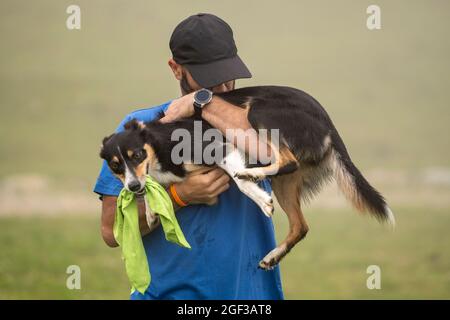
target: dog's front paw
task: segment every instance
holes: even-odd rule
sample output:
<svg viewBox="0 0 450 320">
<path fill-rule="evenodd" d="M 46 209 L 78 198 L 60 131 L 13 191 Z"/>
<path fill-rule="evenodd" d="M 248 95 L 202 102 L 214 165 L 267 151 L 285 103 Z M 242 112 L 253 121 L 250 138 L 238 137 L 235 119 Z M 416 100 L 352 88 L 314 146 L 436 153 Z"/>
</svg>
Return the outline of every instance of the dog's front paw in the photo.
<svg viewBox="0 0 450 320">
<path fill-rule="evenodd" d="M 269 218 L 273 217 L 274 209 L 273 201 L 271 197 L 269 197 L 269 199 L 263 202 L 261 208 L 264 214 Z"/>
<path fill-rule="evenodd" d="M 243 171 L 236 172 L 234 176 L 236 178 L 250 181 L 254 182 L 258 182 L 264 179 L 264 175 L 261 173 L 255 170 L 241 170 Z"/>
</svg>

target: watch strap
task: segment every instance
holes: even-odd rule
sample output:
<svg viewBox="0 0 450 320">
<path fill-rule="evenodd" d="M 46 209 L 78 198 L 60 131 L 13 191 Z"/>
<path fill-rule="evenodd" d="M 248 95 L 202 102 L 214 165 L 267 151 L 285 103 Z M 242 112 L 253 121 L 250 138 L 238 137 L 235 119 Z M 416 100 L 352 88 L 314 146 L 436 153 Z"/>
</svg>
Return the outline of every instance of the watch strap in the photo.
<svg viewBox="0 0 450 320">
<path fill-rule="evenodd" d="M 194 100 L 193 106 L 194 104 L 194 114 L 195 116 L 200 118 L 202 114 L 202 106 L 196 102 Z"/>
</svg>

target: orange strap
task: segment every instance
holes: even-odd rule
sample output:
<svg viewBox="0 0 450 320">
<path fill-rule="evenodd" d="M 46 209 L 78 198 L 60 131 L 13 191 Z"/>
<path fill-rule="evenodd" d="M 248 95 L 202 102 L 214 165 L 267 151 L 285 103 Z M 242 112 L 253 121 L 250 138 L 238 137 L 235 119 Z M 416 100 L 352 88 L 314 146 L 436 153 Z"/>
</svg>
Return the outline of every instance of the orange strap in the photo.
<svg viewBox="0 0 450 320">
<path fill-rule="evenodd" d="M 182 207 L 184 207 L 188 205 L 188 204 L 183 201 L 182 200 L 179 196 L 176 191 L 175 186 L 174 184 L 171 184 L 169 189 L 173 198 L 178 205 Z"/>
</svg>

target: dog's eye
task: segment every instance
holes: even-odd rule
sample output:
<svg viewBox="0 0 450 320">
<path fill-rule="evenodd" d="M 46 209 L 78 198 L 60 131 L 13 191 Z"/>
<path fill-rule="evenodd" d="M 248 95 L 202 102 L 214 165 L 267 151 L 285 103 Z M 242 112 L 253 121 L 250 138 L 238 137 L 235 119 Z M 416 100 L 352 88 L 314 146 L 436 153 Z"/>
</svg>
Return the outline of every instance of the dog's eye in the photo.
<svg viewBox="0 0 450 320">
<path fill-rule="evenodd" d="M 143 154 L 142 150 L 138 150 L 140 151 L 136 151 L 133 155 L 133 159 L 138 160 L 140 160 L 142 158 Z"/>
<path fill-rule="evenodd" d="M 114 161 L 110 163 L 110 167 L 113 171 L 117 171 L 119 167 L 119 164 L 116 162 Z"/>
</svg>

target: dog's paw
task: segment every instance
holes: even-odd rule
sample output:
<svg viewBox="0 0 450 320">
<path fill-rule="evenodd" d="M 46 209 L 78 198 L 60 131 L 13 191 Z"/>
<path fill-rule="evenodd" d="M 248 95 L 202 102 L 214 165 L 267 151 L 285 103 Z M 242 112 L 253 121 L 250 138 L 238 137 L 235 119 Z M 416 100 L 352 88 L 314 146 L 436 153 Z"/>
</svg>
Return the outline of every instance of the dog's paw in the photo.
<svg viewBox="0 0 450 320">
<path fill-rule="evenodd" d="M 286 254 L 286 251 L 279 247 L 277 247 L 268 253 L 259 263 L 258 268 L 268 271 L 273 270 L 275 267 Z"/>
<path fill-rule="evenodd" d="M 245 180 L 251 181 L 256 183 L 264 179 L 264 175 L 260 174 L 256 171 L 247 170 L 243 170 L 235 173 L 234 177 Z"/>
<path fill-rule="evenodd" d="M 269 218 L 271 218 L 273 216 L 274 210 L 273 201 L 272 198 L 270 202 L 265 202 L 261 207 L 262 210 L 265 215 Z"/>
<path fill-rule="evenodd" d="M 274 208 L 273 199 L 270 194 L 269 194 L 266 192 L 262 192 L 261 197 L 262 205 L 260 205 L 261 208 L 263 212 L 266 216 L 270 218 L 273 216 L 274 212 Z"/>
<path fill-rule="evenodd" d="M 274 269 L 277 263 L 273 260 L 269 261 L 261 260 L 258 265 L 258 268 L 266 271 L 270 271 Z"/>
</svg>

